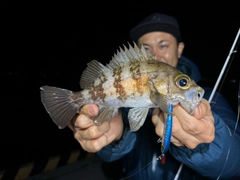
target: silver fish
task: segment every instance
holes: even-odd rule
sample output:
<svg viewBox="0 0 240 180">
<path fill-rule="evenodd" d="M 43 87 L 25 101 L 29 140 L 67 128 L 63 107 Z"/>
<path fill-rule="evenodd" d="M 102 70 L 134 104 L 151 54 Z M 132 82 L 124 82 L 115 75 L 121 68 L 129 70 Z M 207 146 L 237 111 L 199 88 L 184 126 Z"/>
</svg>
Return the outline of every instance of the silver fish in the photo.
<svg viewBox="0 0 240 180">
<path fill-rule="evenodd" d="M 124 45 L 123 44 L 124 50 L 120 47 L 120 51 L 114 54 L 111 61 L 106 66 L 95 60 L 89 61 L 87 68 L 84 70 L 80 80 L 80 86 L 82 90 L 75 92 L 65 89 L 48 86 L 41 86 L 41 100 L 46 110 L 56 125 L 61 129 L 65 128 L 83 105 L 93 103 L 99 105 L 99 114 L 95 121 L 94 121 L 96 125 L 100 125 L 106 120 L 110 120 L 117 114 L 119 107 L 131 107 L 128 116 L 131 131 L 136 131 L 143 125 L 148 112 L 149 108 L 159 107 L 162 111 L 167 113 L 169 104 L 176 105 L 180 103 L 190 115 L 194 112 L 195 108 L 201 100 L 204 94 L 204 90 L 194 82 L 191 78 L 174 67 L 165 63 L 154 60 L 153 56 L 145 51 L 144 47 L 139 48 L 134 42 L 134 47 L 128 42 L 129 48 Z"/>
</svg>

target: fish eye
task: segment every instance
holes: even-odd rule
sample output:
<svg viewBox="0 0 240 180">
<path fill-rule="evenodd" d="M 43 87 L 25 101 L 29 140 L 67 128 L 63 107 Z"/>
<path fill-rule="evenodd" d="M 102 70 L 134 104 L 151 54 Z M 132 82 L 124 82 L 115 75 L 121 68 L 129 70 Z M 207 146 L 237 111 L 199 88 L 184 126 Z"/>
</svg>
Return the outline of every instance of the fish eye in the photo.
<svg viewBox="0 0 240 180">
<path fill-rule="evenodd" d="M 175 79 L 176 80 L 176 84 L 179 88 L 184 89 L 188 89 L 190 86 L 190 82 L 191 82 L 189 77 L 187 75 L 183 74 L 179 74 Z"/>
</svg>

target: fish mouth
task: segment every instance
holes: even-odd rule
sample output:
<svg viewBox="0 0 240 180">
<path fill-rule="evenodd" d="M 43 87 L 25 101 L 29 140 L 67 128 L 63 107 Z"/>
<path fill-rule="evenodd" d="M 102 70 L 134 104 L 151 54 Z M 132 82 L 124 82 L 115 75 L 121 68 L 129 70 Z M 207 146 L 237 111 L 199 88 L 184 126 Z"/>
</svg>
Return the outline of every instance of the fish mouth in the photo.
<svg viewBox="0 0 240 180">
<path fill-rule="evenodd" d="M 189 114 L 193 114 L 197 105 L 199 104 L 202 99 L 205 92 L 204 89 L 203 89 L 199 87 L 198 89 L 188 91 L 185 95 L 186 95 L 186 101 L 183 101 L 179 103 L 186 109 L 186 110 Z"/>
</svg>

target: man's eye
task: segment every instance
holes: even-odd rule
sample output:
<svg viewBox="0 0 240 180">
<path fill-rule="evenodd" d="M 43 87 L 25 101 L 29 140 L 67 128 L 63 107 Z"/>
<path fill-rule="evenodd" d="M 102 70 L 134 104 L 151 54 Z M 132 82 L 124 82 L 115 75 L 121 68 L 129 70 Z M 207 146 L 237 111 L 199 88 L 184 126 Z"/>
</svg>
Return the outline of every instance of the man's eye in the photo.
<svg viewBox="0 0 240 180">
<path fill-rule="evenodd" d="M 164 49 L 167 48 L 167 45 L 162 45 L 161 44 L 160 49 Z"/>
<path fill-rule="evenodd" d="M 149 51 L 149 48 L 145 47 L 143 48 L 147 51 Z"/>
<path fill-rule="evenodd" d="M 152 52 L 150 48 L 145 48 L 145 49 L 148 54 L 152 54 Z"/>
</svg>

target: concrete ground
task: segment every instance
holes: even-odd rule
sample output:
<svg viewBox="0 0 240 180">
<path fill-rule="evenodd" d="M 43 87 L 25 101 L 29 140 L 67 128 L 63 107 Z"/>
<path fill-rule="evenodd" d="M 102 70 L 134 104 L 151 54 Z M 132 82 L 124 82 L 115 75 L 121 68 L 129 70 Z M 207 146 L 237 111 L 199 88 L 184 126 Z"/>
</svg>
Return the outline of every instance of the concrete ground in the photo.
<svg viewBox="0 0 240 180">
<path fill-rule="evenodd" d="M 100 160 L 93 156 L 93 157 L 82 159 L 76 162 L 69 165 L 62 166 L 52 171 L 43 173 L 31 177 L 27 180 L 109 180 L 113 178 L 107 178 L 103 170 L 103 164 Z"/>
</svg>

